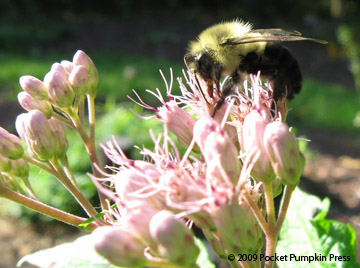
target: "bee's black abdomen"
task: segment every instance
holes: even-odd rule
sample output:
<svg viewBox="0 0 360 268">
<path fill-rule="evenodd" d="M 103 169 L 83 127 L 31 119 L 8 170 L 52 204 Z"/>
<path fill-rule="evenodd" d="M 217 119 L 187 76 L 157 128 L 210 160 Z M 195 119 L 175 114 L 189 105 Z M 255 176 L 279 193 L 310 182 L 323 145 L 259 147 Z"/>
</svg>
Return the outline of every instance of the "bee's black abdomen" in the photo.
<svg viewBox="0 0 360 268">
<path fill-rule="evenodd" d="M 241 72 L 245 72 L 255 74 L 260 71 L 262 76 L 266 77 L 273 83 L 274 97 L 275 100 L 285 97 L 290 100 L 294 98 L 294 95 L 300 92 L 302 84 L 302 76 L 300 67 L 297 61 L 292 55 L 289 49 L 280 42 L 268 42 L 264 51 L 263 54 L 258 54 L 254 52 L 248 54 L 242 58 L 242 63 L 239 69 Z"/>
<path fill-rule="evenodd" d="M 271 42 L 267 44 L 264 55 L 277 64 L 277 72 L 274 76 L 274 97 L 276 100 L 282 97 L 286 96 L 289 100 L 293 99 L 295 94 L 299 93 L 301 91 L 302 81 L 302 76 L 301 72 L 300 67 L 297 61 L 293 56 L 288 48 L 281 43 Z"/>
</svg>

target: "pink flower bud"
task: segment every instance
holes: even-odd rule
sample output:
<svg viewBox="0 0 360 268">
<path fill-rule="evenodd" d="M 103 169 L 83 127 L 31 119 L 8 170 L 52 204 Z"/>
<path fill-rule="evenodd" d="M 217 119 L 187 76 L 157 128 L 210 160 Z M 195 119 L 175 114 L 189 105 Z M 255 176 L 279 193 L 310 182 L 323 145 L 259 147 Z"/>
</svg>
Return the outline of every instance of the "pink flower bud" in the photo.
<svg viewBox="0 0 360 268">
<path fill-rule="evenodd" d="M 193 135 L 193 129 L 195 124 L 195 120 L 193 118 L 188 112 L 183 109 L 179 107 L 175 101 L 170 101 L 161 107 L 158 114 L 162 122 L 167 126 L 169 130 L 175 134 L 179 141 L 183 146 L 188 147 L 192 141 Z"/>
<path fill-rule="evenodd" d="M 0 173 L 3 172 L 9 172 L 11 169 L 11 160 L 9 158 L 5 157 L 0 154 Z"/>
<path fill-rule="evenodd" d="M 263 137 L 266 126 L 270 121 L 269 119 L 265 117 L 265 119 L 257 110 L 253 110 L 245 117 L 242 129 L 242 147 L 246 152 L 250 151 L 253 147 L 262 148 L 263 146 Z"/>
<path fill-rule="evenodd" d="M 275 176 L 270 160 L 265 152 L 264 145 L 264 134 L 266 126 L 269 122 L 268 118 L 264 118 L 258 111 L 254 110 L 245 117 L 242 129 L 242 147 L 247 154 L 247 157 L 251 157 L 250 161 L 253 165 L 251 175 L 257 179 L 264 182 L 269 182 L 273 180 Z"/>
<path fill-rule="evenodd" d="M 198 227 L 202 229 L 204 229 L 212 231 L 216 231 L 216 226 L 212 218 L 207 211 L 201 210 L 201 211 L 188 215 L 188 218 L 193 221 L 196 225 Z"/>
<path fill-rule="evenodd" d="M 47 118 L 50 118 L 52 114 L 53 110 L 51 104 L 46 100 L 38 100 L 34 99 L 26 92 L 23 91 L 18 94 L 18 100 L 20 105 L 27 111 L 34 110 L 36 109 L 44 113 Z"/>
<path fill-rule="evenodd" d="M 74 54 L 73 61 L 74 66 L 82 65 L 83 66 L 87 69 L 89 75 L 88 84 L 89 89 L 89 93 L 94 94 L 96 94 L 96 89 L 98 82 L 98 73 L 94 63 L 93 62 L 89 56 L 84 52 L 80 50 L 79 50 Z"/>
<path fill-rule="evenodd" d="M 37 156 L 40 160 L 45 160 L 49 159 L 54 155 L 55 145 L 56 144 L 54 135 L 51 130 L 47 119 L 43 113 L 37 110 L 31 110 L 30 112 L 23 114 L 19 115 L 16 120 L 16 128 L 20 136 L 24 139 L 27 144 L 31 154 Z"/>
<path fill-rule="evenodd" d="M 288 126 L 281 122 L 273 122 L 267 126 L 265 131 L 264 140 L 265 147 L 267 154 L 271 160 L 274 170 L 276 174 L 281 180 L 283 184 L 290 185 L 294 185 L 298 184 L 302 172 L 303 172 L 305 165 L 305 160 L 304 155 L 300 152 L 298 142 L 294 134 L 290 132 Z"/>
<path fill-rule="evenodd" d="M 164 210 L 157 213 L 152 219 L 150 223 L 150 233 L 154 241 L 158 243 L 157 248 L 159 254 L 174 264 L 186 267 L 191 267 L 195 264 L 200 251 L 195 244 L 192 232 L 188 228 L 182 221 L 169 211 Z"/>
<path fill-rule="evenodd" d="M 89 72 L 89 74 L 92 69 L 96 69 L 94 64 L 90 57 L 83 51 L 81 50 L 77 50 L 73 57 L 73 61 L 72 61 L 75 67 L 76 66 L 81 65 L 85 67 Z"/>
<path fill-rule="evenodd" d="M 137 199 L 136 193 L 140 191 L 142 195 L 146 195 L 148 193 L 153 192 L 154 188 L 150 188 L 152 184 L 158 184 L 161 174 L 155 165 L 147 162 L 138 160 L 134 162 L 134 167 L 122 170 L 115 175 L 113 179 L 115 186 L 116 192 L 122 201 L 127 202 Z M 165 202 L 163 196 L 158 194 L 153 194 L 142 199 L 155 208 L 161 208 Z"/>
<path fill-rule="evenodd" d="M 15 135 L 11 134 L 6 130 L 4 128 L 0 127 L 0 154 L 8 158 L 13 159 L 18 159 L 22 157 L 24 153 L 24 150 L 21 142 L 19 138 Z"/>
<path fill-rule="evenodd" d="M 58 120 L 54 118 L 50 118 L 48 121 L 51 130 L 56 139 L 55 155 L 59 158 L 63 158 L 66 154 L 68 147 L 68 141 L 66 137 L 65 127 L 64 127 L 63 123 Z"/>
<path fill-rule="evenodd" d="M 40 80 L 32 76 L 28 75 L 20 77 L 19 82 L 23 90 L 29 94 L 33 99 L 38 100 L 44 100 L 48 99 L 48 92 L 43 82 Z"/>
<path fill-rule="evenodd" d="M 12 160 L 11 163 L 12 173 L 16 176 L 22 178 L 28 178 L 29 174 L 29 167 L 28 162 L 23 159 L 18 159 L 16 160 Z"/>
<path fill-rule="evenodd" d="M 227 201 L 219 206 L 216 210 L 212 211 L 212 215 L 217 227 L 217 233 L 224 245 L 224 247 L 230 251 L 242 252 L 242 254 L 253 254 L 258 253 L 262 246 L 262 231 L 257 221 L 250 208 L 245 201 L 241 201 L 234 199 L 230 201 Z"/>
<path fill-rule="evenodd" d="M 9 189 L 15 192 L 18 192 L 20 188 L 22 189 L 17 180 L 10 172 L 10 174 L 0 173 L 0 183 L 1 187 L 4 187 Z"/>
<path fill-rule="evenodd" d="M 129 233 L 123 229 L 119 227 L 104 226 L 96 229 L 91 235 L 93 239 L 94 243 L 94 247 L 97 252 L 108 260 L 111 264 L 122 267 L 143 267 L 146 263 L 146 259 L 144 255 L 144 251 L 145 247 L 142 243 L 135 238 Z"/>
<path fill-rule="evenodd" d="M 28 114 L 27 113 L 23 113 L 19 115 L 18 115 L 15 122 L 15 127 L 17 131 L 17 132 L 22 139 L 23 140 L 27 143 L 27 141 L 26 126 L 25 121 L 26 123 Z"/>
<path fill-rule="evenodd" d="M 67 69 L 66 69 L 64 65 L 61 64 L 56 62 L 57 63 L 52 64 L 50 71 L 51 72 L 56 72 L 58 73 L 63 77 L 67 79 L 69 75 L 69 73 Z"/>
<path fill-rule="evenodd" d="M 234 125 L 228 124 L 227 123 L 224 125 L 224 129 L 233 142 L 237 149 L 239 149 L 240 145 L 239 146 L 239 141 L 236 127 Z M 224 103 L 216 112 L 214 116 L 214 120 L 220 124 L 221 124 L 224 118 L 224 117 L 229 105 L 228 103 Z M 230 115 L 228 115 L 226 122 L 231 122 L 232 120 Z"/>
<path fill-rule="evenodd" d="M 273 194 L 274 198 L 280 195 L 283 189 L 283 182 L 282 184 L 280 177 L 279 179 L 278 177 L 274 179 L 272 183 Z"/>
<path fill-rule="evenodd" d="M 152 218 L 158 211 L 148 204 L 144 202 L 135 200 L 131 202 L 128 202 L 124 215 L 124 219 L 127 230 L 129 230 L 133 236 L 144 242 L 149 245 L 153 244 L 153 240 L 150 234 L 149 225 Z"/>
<path fill-rule="evenodd" d="M 65 69 L 67 72 L 68 73 L 70 74 L 72 71 L 73 67 L 74 67 L 72 62 L 67 60 L 62 60 L 60 63 Z"/>
<path fill-rule="evenodd" d="M 65 73 L 58 71 L 51 71 L 47 73 L 44 79 L 44 83 L 49 92 L 51 98 L 58 106 L 63 107 L 70 107 L 72 104 L 75 97 L 75 94 L 72 88 L 65 71 L 64 67 L 63 67 L 57 67 L 53 69 L 59 69 L 63 68 Z M 59 63 L 57 66 L 61 66 Z"/>
<path fill-rule="evenodd" d="M 74 67 L 72 71 L 69 76 L 69 81 L 73 88 L 76 94 L 82 95 L 80 94 L 85 94 L 88 88 L 88 73 L 87 69 L 83 66 L 81 65 L 74 66 Z"/>
<path fill-rule="evenodd" d="M 203 117 L 196 122 L 194 129 L 194 136 L 196 141 L 199 146 L 207 164 L 207 175 L 220 179 L 223 178 L 223 171 L 225 171 L 231 182 L 236 186 L 241 170 L 241 163 L 238 157 L 238 152 L 234 144 L 229 137 L 226 132 L 222 130 L 220 126 L 214 119 L 207 117 Z"/>
</svg>

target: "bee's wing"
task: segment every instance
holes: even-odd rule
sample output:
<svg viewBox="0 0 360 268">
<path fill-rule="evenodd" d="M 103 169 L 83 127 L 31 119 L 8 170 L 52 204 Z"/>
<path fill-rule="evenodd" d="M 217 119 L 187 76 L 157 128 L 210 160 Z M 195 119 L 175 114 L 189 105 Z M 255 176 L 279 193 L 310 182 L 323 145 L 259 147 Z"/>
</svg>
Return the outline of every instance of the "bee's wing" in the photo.
<svg viewBox="0 0 360 268">
<path fill-rule="evenodd" d="M 238 37 L 230 38 L 227 39 L 222 42 L 221 45 L 233 45 L 250 43 L 261 42 L 269 42 L 273 41 L 277 42 L 292 41 L 300 41 L 307 40 L 317 42 L 322 44 L 326 44 L 328 42 L 323 40 L 312 38 L 302 37 L 300 32 L 296 31 L 290 31 L 279 29 L 260 29 L 256 30 L 253 30 L 249 33 L 260 33 L 260 36 L 246 36 L 246 35 Z"/>
<path fill-rule="evenodd" d="M 287 30 L 274 28 L 272 29 L 259 29 L 251 30 L 251 32 L 256 33 L 267 34 L 271 34 L 277 36 L 299 36 L 303 35 L 299 32 L 295 30 Z"/>
</svg>

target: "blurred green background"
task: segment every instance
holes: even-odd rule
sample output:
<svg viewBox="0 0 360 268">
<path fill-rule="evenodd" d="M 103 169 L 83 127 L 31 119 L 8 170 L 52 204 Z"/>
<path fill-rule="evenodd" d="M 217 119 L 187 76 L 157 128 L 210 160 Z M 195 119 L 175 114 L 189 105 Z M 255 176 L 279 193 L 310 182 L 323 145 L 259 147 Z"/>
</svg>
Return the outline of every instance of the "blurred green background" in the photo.
<svg viewBox="0 0 360 268">
<path fill-rule="evenodd" d="M 174 77 L 182 76 L 183 58 L 188 41 L 194 38 L 200 31 L 217 22 L 239 18 L 254 24 L 254 28 L 274 28 L 295 29 L 307 36 L 329 41 L 328 45 L 306 42 L 287 44 L 301 65 L 304 75 L 303 91 L 292 101 L 288 121 L 300 134 L 311 138 L 312 133 L 320 134 L 320 140 L 327 139 L 327 133 L 351 140 L 351 145 L 341 149 L 350 156 L 360 158 L 360 117 L 355 117 L 360 108 L 360 26 L 359 19 L 360 5 L 358 0 L 329 0 L 311 1 L 271 0 L 257 1 L 251 0 L 233 1 L 205 0 L 133 1 L 129 0 L 115 1 L 63 0 L 57 1 L 35 0 L 0 0 L 0 125 L 14 132 L 14 121 L 18 113 L 23 112 L 15 99 L 20 89 L 18 82 L 20 76 L 28 74 L 42 79 L 53 63 L 66 59 L 70 60 L 77 49 L 83 50 L 92 58 L 98 69 L 99 79 L 97 110 L 97 142 L 105 142 L 114 134 L 130 155 L 136 156 L 138 152 L 130 149 L 135 145 L 152 147 L 148 128 L 154 128 L 156 133 L 162 131 L 157 120 L 144 121 L 134 116 L 130 108 L 141 114 L 147 113 L 127 99 L 127 95 L 134 96 L 131 90 L 135 89 L 146 102 L 156 106 L 156 100 L 144 90 L 158 88 L 164 93 L 166 88 L 159 72 L 160 68 L 170 80 L 169 67 L 173 69 Z M 41 199 L 46 200 L 50 204 L 70 212 L 83 215 L 79 208 L 57 182 L 37 170 L 33 170 L 32 182 Z M 74 144 L 69 151 L 70 161 L 79 182 L 89 198 L 96 202 L 95 190 L 85 173 L 90 171 L 81 143 L 76 142 L 76 135 L 69 133 L 68 137 Z M 19 207 L 11 206 L 1 199 L 0 208 L 3 214 L 9 213 L 15 216 L 27 216 L 28 220 L 38 219 L 37 215 Z M 179 90 L 175 80 L 174 91 Z"/>
</svg>

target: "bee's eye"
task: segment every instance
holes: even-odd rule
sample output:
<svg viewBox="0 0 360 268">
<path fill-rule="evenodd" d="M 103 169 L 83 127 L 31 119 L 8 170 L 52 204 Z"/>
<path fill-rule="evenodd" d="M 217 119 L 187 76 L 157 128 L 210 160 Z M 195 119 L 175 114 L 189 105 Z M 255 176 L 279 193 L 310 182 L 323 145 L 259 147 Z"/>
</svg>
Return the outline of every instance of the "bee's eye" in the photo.
<svg viewBox="0 0 360 268">
<path fill-rule="evenodd" d="M 214 66 L 214 62 L 213 60 L 208 54 L 204 53 L 199 56 L 197 63 L 198 70 L 201 75 L 204 79 L 213 79 Z"/>
</svg>

